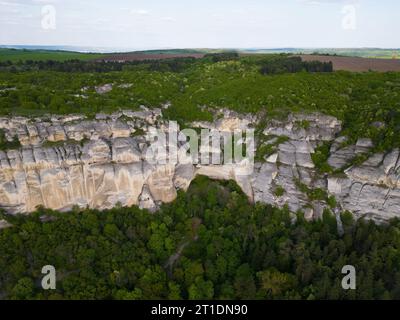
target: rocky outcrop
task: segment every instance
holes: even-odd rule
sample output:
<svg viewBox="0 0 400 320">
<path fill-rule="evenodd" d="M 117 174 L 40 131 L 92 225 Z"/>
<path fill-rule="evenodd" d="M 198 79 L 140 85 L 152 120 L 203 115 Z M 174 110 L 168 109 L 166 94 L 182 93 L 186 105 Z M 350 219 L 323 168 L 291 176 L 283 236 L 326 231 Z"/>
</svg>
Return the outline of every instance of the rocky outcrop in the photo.
<svg viewBox="0 0 400 320">
<path fill-rule="evenodd" d="M 400 161 L 399 157 L 400 151 L 397 149 L 387 154 L 376 154 L 372 156 L 360 166 L 352 167 L 345 171 L 345 175 L 338 177 L 328 177 L 328 190 L 331 194 L 336 196 L 344 209 L 352 212 L 358 217 L 365 217 L 380 221 L 400 216 Z"/>
<path fill-rule="evenodd" d="M 331 147 L 330 154 L 331 154 L 328 160 L 328 164 L 335 169 L 340 169 L 345 168 L 347 164 L 351 163 L 354 158 L 359 155 L 368 153 L 373 146 L 373 142 L 369 139 L 359 139 L 355 145 L 346 145 L 347 139 L 344 135 L 334 140 Z"/>
<path fill-rule="evenodd" d="M 252 182 L 255 201 L 265 203 L 273 204 L 279 206 L 288 205 L 290 209 L 295 212 L 299 210 L 304 211 L 309 219 L 321 217 L 323 211 L 320 202 L 314 202 L 309 199 L 308 195 L 300 190 L 299 184 L 305 184 L 309 189 L 320 188 L 326 188 L 326 183 L 324 179 L 319 177 L 314 168 L 315 167 L 311 157 L 317 147 L 325 141 L 332 141 L 341 129 L 341 123 L 336 118 L 319 114 L 299 114 L 295 115 L 289 115 L 288 119 L 284 121 L 272 121 L 264 131 L 264 134 L 268 136 L 285 136 L 287 140 L 277 146 L 277 152 L 266 159 L 266 163 L 257 165 L 252 177 Z M 277 188 L 284 190 L 283 194 L 276 193 Z"/>
<path fill-rule="evenodd" d="M 109 92 L 112 91 L 113 87 L 113 85 L 111 84 L 106 84 L 104 85 L 96 86 L 95 89 L 96 93 L 100 94 L 104 94 Z"/>
<path fill-rule="evenodd" d="M 168 203 L 176 198 L 178 190 L 187 190 L 192 180 L 198 175 L 203 175 L 216 179 L 234 179 L 251 200 L 281 207 L 287 204 L 292 211 L 303 210 L 307 219 L 319 218 L 328 206 L 324 197 L 311 197 L 310 193 L 317 189 L 325 191 L 327 196 L 336 196 L 338 208 L 330 208 L 336 213 L 342 210 L 350 210 L 357 217 L 365 217 L 380 221 L 400 216 L 400 170 L 399 149 L 386 154 L 373 154 L 362 165 L 350 166 L 351 162 L 357 155 L 368 153 L 374 145 L 369 139 L 359 139 L 355 145 L 348 145 L 346 137 L 340 136 L 341 124 L 336 118 L 319 114 L 295 114 L 282 121 L 273 120 L 267 124 L 263 134 L 268 137 L 266 144 L 274 145 L 272 153 L 267 155 L 264 162 L 252 164 L 245 161 L 234 164 L 192 164 L 185 161 L 161 164 L 148 161 L 149 141 L 144 136 L 152 125 L 166 130 L 167 123 L 162 120 L 162 109 L 148 109 L 143 107 L 137 111 L 122 111 L 111 115 L 99 114 L 93 121 L 79 115 L 58 117 L 50 116 L 46 119 L 31 119 L 19 117 L 0 119 L 0 127 L 10 141 L 17 136 L 22 145 L 22 149 L 0 151 L 0 207 L 11 213 L 34 211 L 38 205 L 59 210 L 68 210 L 75 206 L 103 209 L 119 205 L 126 206 L 136 205 L 154 212 L 161 203 Z M 232 132 L 255 126 L 256 116 L 242 115 L 226 110 L 221 110 L 216 122 L 194 122 L 193 127 Z M 346 168 L 340 175 L 319 175 L 311 157 L 319 145 L 331 141 L 329 164 L 335 169 Z M 200 149 L 200 154 L 211 151 Z"/>
<path fill-rule="evenodd" d="M 193 122 L 191 126 L 201 128 L 213 129 L 225 132 L 231 132 L 237 130 L 246 130 L 250 126 L 256 122 L 256 116 L 249 114 L 244 115 L 227 109 L 217 110 L 215 117 L 218 119 L 213 122 Z"/>
<path fill-rule="evenodd" d="M 61 141 L 79 142 L 86 139 L 91 140 L 95 140 L 101 137 L 106 139 L 110 138 L 127 137 L 134 134 L 138 129 L 145 130 L 151 125 L 155 125 L 162 114 L 160 109 L 149 110 L 143 106 L 140 111 L 124 111 L 109 115 L 102 114 L 98 114 L 95 120 L 87 120 L 85 116 L 78 115 L 64 116 L 53 116 L 46 118 L 39 118 L 31 119 L 23 117 L 15 117 L 11 118 L 5 117 L 0 118 L 0 129 L 4 130 L 7 139 L 11 141 L 13 137 L 17 136 L 22 146 L 41 146 L 47 142 L 63 142 Z"/>
</svg>

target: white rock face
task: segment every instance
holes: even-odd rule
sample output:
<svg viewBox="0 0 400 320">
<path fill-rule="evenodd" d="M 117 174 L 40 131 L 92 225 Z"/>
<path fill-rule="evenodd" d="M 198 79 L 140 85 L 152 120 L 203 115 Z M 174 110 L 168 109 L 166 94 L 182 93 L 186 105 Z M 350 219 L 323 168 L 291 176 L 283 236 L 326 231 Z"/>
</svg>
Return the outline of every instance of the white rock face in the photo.
<svg viewBox="0 0 400 320">
<path fill-rule="evenodd" d="M 177 190 L 181 190 L 186 191 L 189 187 L 192 180 L 194 179 L 195 175 L 195 169 L 193 165 L 191 164 L 180 164 L 176 166 L 175 170 L 174 181 L 174 185 Z"/>
<path fill-rule="evenodd" d="M 287 121 L 273 121 L 270 126 L 265 129 L 264 134 L 269 135 L 286 136 L 293 140 L 323 141 L 331 141 L 335 134 L 341 130 L 341 122 L 333 117 L 315 113 L 313 114 L 297 114 L 289 115 Z"/>
<path fill-rule="evenodd" d="M 0 207 L 11 213 L 34 211 L 37 205 L 59 210 L 67 210 L 75 205 L 100 209 L 111 208 L 118 204 L 125 206 L 139 205 L 139 196 L 145 195 L 144 185 L 148 181 L 156 199 L 163 202 L 172 201 L 176 196 L 176 191 L 173 185 L 174 168 L 162 171 L 160 167 L 149 172 L 149 167 L 144 163 L 140 146 L 145 140 L 141 137 L 134 138 L 129 136 L 145 124 L 135 121 L 135 114 L 130 125 L 119 120 L 120 115 L 115 115 L 105 116 L 103 120 L 85 121 L 81 116 L 53 117 L 49 123 L 39 119 L 32 121 L 26 118 L 0 119 L 0 124 L 9 139 L 17 136 L 24 147 L 20 150 L 0 151 Z M 52 142 L 67 142 L 54 147 L 47 147 L 40 144 L 47 141 Z M 157 116 L 158 110 L 151 112 L 145 116 L 151 120 Z M 69 141 L 81 141 L 82 145 Z M 147 205 L 146 208 L 151 208 L 155 205 Z M 169 179 L 165 178 L 169 171 Z"/>
<path fill-rule="evenodd" d="M 358 217 L 366 217 L 381 221 L 400 216 L 400 169 L 399 150 L 395 150 L 385 156 L 381 154 L 374 155 L 358 167 L 349 168 L 346 172 L 346 177 L 340 178 L 329 178 L 329 192 L 336 196 L 341 203 L 343 208 L 352 212 Z"/>
<path fill-rule="evenodd" d="M 104 94 L 109 92 L 113 89 L 113 85 L 111 84 L 104 84 L 106 85 L 97 86 L 95 87 L 95 91 L 99 94 Z"/>
<path fill-rule="evenodd" d="M 0 153 L 1 165 L 0 173 L 2 185 L 0 189 L 0 202 L 3 208 L 12 212 L 29 212 L 35 210 L 36 206 L 40 205 L 54 209 L 65 210 L 77 204 L 83 207 L 101 208 L 110 208 L 119 203 L 128 206 L 138 204 L 138 197 L 141 193 L 145 180 L 141 159 L 127 163 L 125 158 L 111 162 L 111 147 L 104 142 L 100 140 L 88 144 L 83 147 L 77 146 L 68 149 L 63 147 L 42 149 L 43 148 L 24 149 L 16 156 L 15 152 Z M 12 166 L 8 165 L 13 158 L 18 160 Z M 130 159 L 137 160 L 134 152 Z"/>
<path fill-rule="evenodd" d="M 156 211 L 157 210 L 157 206 L 153 199 L 149 189 L 147 185 L 146 184 L 143 188 L 142 192 L 139 197 L 139 208 L 142 209 L 146 209 L 152 212 Z"/>
<path fill-rule="evenodd" d="M 154 212 L 161 203 L 167 203 L 176 199 L 178 190 L 187 190 L 192 180 L 198 175 L 204 175 L 214 179 L 235 180 L 251 201 L 269 204 L 281 207 L 287 204 L 292 211 L 303 210 L 307 219 L 320 218 L 327 205 L 323 199 L 311 199 L 306 190 L 320 188 L 337 198 L 338 206 L 335 210 L 350 210 L 357 218 L 366 217 L 381 221 L 400 216 L 400 150 L 395 150 L 388 154 L 375 154 L 358 167 L 351 167 L 339 176 L 318 176 L 311 157 L 317 147 L 325 141 L 333 141 L 329 163 L 334 168 L 345 167 L 357 153 L 366 152 L 374 146 L 369 139 L 359 139 L 356 145 L 341 146 L 347 138 L 337 137 L 341 130 L 341 123 L 335 118 L 318 114 L 304 115 L 290 115 L 286 121 L 272 121 L 264 131 L 267 136 L 275 136 L 268 143 L 278 143 L 277 136 L 286 136 L 285 142 L 276 145 L 276 150 L 266 158 L 264 163 L 256 163 L 253 167 L 250 163 L 215 165 L 193 165 L 184 160 L 175 164 L 153 164 L 146 160 L 148 145 L 145 138 L 134 134 L 138 129 L 147 132 L 149 126 L 158 122 L 163 129 L 167 123 L 160 123 L 161 109 L 150 110 L 143 107 L 140 111 L 124 111 L 111 115 L 98 115 L 95 120 L 86 120 L 81 116 L 50 117 L 50 120 L 20 118 L 0 118 L 0 125 L 9 140 L 17 136 L 23 146 L 20 150 L 0 151 L 0 206 L 9 213 L 32 212 L 38 205 L 59 210 L 67 210 L 75 206 L 105 209 L 118 205 L 127 206 L 135 205 Z M 254 124 L 254 119 L 249 116 L 239 116 L 235 113 L 224 111 L 223 117 L 213 123 L 196 123 L 197 126 L 225 131 L 243 130 Z M 283 194 L 275 194 L 278 187 L 283 188 Z"/>
</svg>

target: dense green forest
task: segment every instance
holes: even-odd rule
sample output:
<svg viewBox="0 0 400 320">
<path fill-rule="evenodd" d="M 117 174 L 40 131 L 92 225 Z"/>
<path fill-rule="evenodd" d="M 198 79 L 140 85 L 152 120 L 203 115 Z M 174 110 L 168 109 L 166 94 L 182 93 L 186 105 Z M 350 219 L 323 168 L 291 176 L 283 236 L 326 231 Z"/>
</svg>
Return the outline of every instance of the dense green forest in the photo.
<svg viewBox="0 0 400 320">
<path fill-rule="evenodd" d="M 150 107 L 158 107 L 169 101 L 172 106 L 164 112 L 165 117 L 185 123 L 196 120 L 212 120 L 212 109 L 227 107 L 240 112 L 248 112 L 261 114 L 263 119 L 285 117 L 289 112 L 316 111 L 335 116 L 344 122 L 344 133 L 350 137 L 347 143 L 353 143 L 358 137 L 369 137 L 374 140 L 377 152 L 400 146 L 398 137 L 400 133 L 400 73 L 391 73 L 311 72 L 315 71 L 330 71 L 330 64 L 304 65 L 286 55 L 267 55 L 241 56 L 229 53 L 208 54 L 202 59 L 189 58 L 153 61 L 138 61 L 126 63 L 99 63 L 74 60 L 63 62 L 49 61 L 5 62 L 0 64 L 0 114 L 36 116 L 51 113 L 63 114 L 70 113 L 81 113 L 91 116 L 99 112 L 111 112 L 123 109 L 137 109 L 141 104 Z M 97 94 L 94 87 L 107 83 L 113 84 L 113 90 L 105 94 Z"/>
<path fill-rule="evenodd" d="M 343 213 L 344 236 L 338 235 L 335 217 L 327 210 L 320 221 L 306 222 L 300 212 L 295 216 L 286 209 L 277 209 L 269 206 L 251 205 L 234 182 L 217 182 L 198 176 L 187 193 L 180 193 L 176 201 L 163 207 L 155 214 L 136 208 L 117 208 L 103 212 L 76 209 L 69 213 L 60 213 L 42 209 L 29 216 L 6 217 L 15 227 L 0 230 L 0 298 L 8 299 L 297 299 L 400 299 L 400 220 L 395 220 L 380 226 L 361 220 L 355 223 L 349 213 Z M 56 266 L 58 282 L 56 290 L 45 291 L 40 288 L 41 268 L 48 264 Z M 347 264 L 355 266 L 357 273 L 357 290 L 344 291 L 341 286 L 341 268 Z"/>
<path fill-rule="evenodd" d="M 295 215 L 287 210 L 250 203 L 234 182 L 215 182 L 199 176 L 192 184 L 187 193 L 179 193 L 177 200 L 153 214 L 135 207 L 101 211 L 76 209 L 66 214 L 40 208 L 33 215 L 12 217 L 0 214 L 14 226 L 0 231 L 0 299 L 311 299 L 400 299 L 400 220 L 394 220 L 384 226 L 361 220 L 354 222 L 350 213 L 343 212 L 344 235 L 338 235 L 336 219 L 327 209 L 321 221 L 306 222 L 301 211 Z M 240 56 L 232 51 L 205 55 L 201 60 L 191 58 L 121 63 L 105 63 L 79 60 L 57 61 L 0 61 L 0 115 L 44 116 L 50 113 L 57 114 L 81 113 L 90 117 L 99 112 L 113 112 L 123 109 L 137 109 L 142 105 L 157 108 L 170 101 L 170 108 L 163 111 L 165 118 L 176 120 L 183 124 L 196 120 L 211 120 L 215 109 L 226 107 L 240 112 L 259 114 L 262 126 L 268 119 L 286 117 L 289 112 L 320 112 L 338 117 L 343 122 L 345 135 L 349 136 L 348 144 L 360 137 L 371 137 L 375 143 L 375 152 L 400 147 L 400 75 L 396 73 L 366 73 L 332 72 L 330 64 L 305 63 L 285 55 Z M 40 290 L 41 268 L 48 264 L 56 266 L 58 276 L 57 291 Z M 357 290 L 344 291 L 341 287 L 341 268 L 349 263 L 357 269 Z M 326 157 L 330 146 L 326 144 L 319 147 L 313 158 L 318 170 L 326 173 Z M 8 141 L 0 130 L 0 149 L 19 147 L 18 141 Z M 104 94 L 97 93 L 95 87 L 111 83 L 114 89 Z M 259 150 L 264 154 L 271 150 Z"/>
<path fill-rule="evenodd" d="M 263 75 L 274 74 L 295 73 L 303 71 L 310 72 L 333 72 L 333 62 L 328 62 L 312 61 L 308 62 L 302 61 L 301 57 L 290 57 L 283 59 L 280 56 L 276 59 L 271 59 L 264 62 L 260 71 Z"/>
</svg>

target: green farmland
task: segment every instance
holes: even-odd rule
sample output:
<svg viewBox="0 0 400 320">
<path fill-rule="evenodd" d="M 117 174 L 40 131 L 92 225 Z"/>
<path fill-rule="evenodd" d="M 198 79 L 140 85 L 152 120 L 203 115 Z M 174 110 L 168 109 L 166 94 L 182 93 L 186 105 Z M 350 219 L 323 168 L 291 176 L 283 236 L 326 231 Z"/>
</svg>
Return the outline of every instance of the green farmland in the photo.
<svg viewBox="0 0 400 320">
<path fill-rule="evenodd" d="M 46 60 L 63 61 L 75 59 L 82 60 L 89 60 L 98 58 L 102 56 L 102 54 L 84 53 L 64 51 L 40 50 L 22 50 L 12 49 L 0 48 L 0 62 L 9 61 L 13 62 L 22 61 L 32 60 L 37 61 L 42 60 Z"/>
</svg>

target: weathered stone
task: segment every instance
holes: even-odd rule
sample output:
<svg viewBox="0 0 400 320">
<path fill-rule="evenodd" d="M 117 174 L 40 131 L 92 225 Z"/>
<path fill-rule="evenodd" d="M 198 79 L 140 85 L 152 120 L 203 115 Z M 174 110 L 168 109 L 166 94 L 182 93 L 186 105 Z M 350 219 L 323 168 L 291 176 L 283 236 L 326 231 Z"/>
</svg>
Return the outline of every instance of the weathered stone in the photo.
<svg viewBox="0 0 400 320">
<path fill-rule="evenodd" d="M 280 207 L 287 205 L 291 211 L 304 210 L 307 219 L 319 219 L 327 205 L 324 201 L 310 201 L 308 194 L 299 186 L 299 182 L 311 189 L 322 188 L 338 200 L 338 208 L 354 212 L 356 218 L 365 217 L 380 221 L 400 216 L 400 169 L 399 150 L 394 150 L 386 155 L 381 153 L 373 155 L 361 165 L 351 167 L 339 176 L 319 175 L 315 170 L 311 155 L 323 141 L 333 141 L 328 162 L 335 169 L 346 167 L 356 154 L 369 151 L 373 143 L 367 139 L 360 139 L 355 146 L 342 147 L 347 137 L 336 138 L 342 124 L 334 118 L 317 114 L 307 115 L 290 115 L 286 121 L 272 121 L 265 130 L 266 134 L 289 137 L 287 141 L 276 146 L 277 151 L 266 159 L 265 163 L 252 164 L 245 161 L 233 164 L 196 165 L 191 162 L 185 151 L 178 157 L 179 163 L 152 162 L 146 156 L 153 153 L 158 160 L 167 155 L 167 150 L 155 154 L 144 137 L 130 137 L 139 127 L 147 131 L 151 124 L 157 122 L 160 129 L 168 130 L 168 123 L 160 121 L 161 109 L 153 110 L 143 107 L 138 111 L 123 111 L 101 116 L 89 121 L 79 116 L 53 116 L 48 120 L 20 118 L 0 118 L 0 126 L 11 140 L 16 134 L 24 146 L 19 150 L 0 151 L 0 207 L 10 213 L 31 212 L 39 205 L 59 210 L 69 210 L 75 205 L 100 209 L 111 208 L 117 205 L 127 206 L 136 205 L 154 211 L 162 202 L 166 203 L 175 200 L 178 189 L 187 190 L 195 175 L 204 175 L 214 179 L 235 180 L 251 201 L 271 204 Z M 202 127 L 230 131 L 250 128 L 253 124 L 254 118 L 220 110 L 223 117 L 212 123 L 198 123 Z M 40 145 L 46 141 L 67 141 L 62 146 L 51 148 Z M 277 185 L 286 191 L 279 197 L 275 195 Z M 199 151 L 219 153 L 218 148 Z M 267 142 L 274 145 L 278 141 L 276 137 Z M 73 144 L 68 140 L 81 141 Z"/>
<path fill-rule="evenodd" d="M 150 211 L 151 212 L 153 212 L 157 210 L 157 206 L 154 201 L 147 185 L 146 184 L 143 188 L 143 190 L 139 197 L 139 208 L 142 209 L 146 209 Z"/>
<path fill-rule="evenodd" d="M 355 146 L 350 146 L 342 148 L 336 151 L 332 154 L 331 155 L 328 160 L 328 164 L 333 168 L 336 169 L 340 169 L 346 166 L 355 156 Z"/>
<path fill-rule="evenodd" d="M 51 126 L 47 128 L 49 136 L 48 134 L 47 140 L 52 142 L 65 141 L 66 139 L 66 135 L 63 126 L 59 125 L 55 125 L 57 126 Z"/>
<path fill-rule="evenodd" d="M 272 156 L 267 157 L 266 162 L 272 163 L 276 163 L 278 159 L 278 153 L 275 153 L 271 155 Z"/>
<path fill-rule="evenodd" d="M 191 164 L 181 164 L 176 167 L 175 172 L 174 181 L 174 185 L 177 189 L 186 191 L 189 187 L 192 180 L 194 179 L 195 175 L 195 170 L 193 165 Z"/>
<path fill-rule="evenodd" d="M 277 121 L 273 121 L 271 126 L 269 126 L 265 129 L 264 134 L 271 135 L 286 136 L 293 140 L 317 140 L 328 141 L 333 140 L 335 136 L 341 129 L 341 122 L 333 117 L 315 113 L 313 114 L 297 114 L 289 115 L 288 120 L 283 122 Z M 302 127 L 302 123 L 306 123 L 308 124 Z"/>
<path fill-rule="evenodd" d="M 163 165 L 161 166 L 157 166 L 151 174 L 148 180 L 148 185 L 152 196 L 155 201 L 159 201 L 165 203 L 171 202 L 175 199 L 177 195 L 175 187 L 173 182 L 175 167 L 172 165 Z"/>
<path fill-rule="evenodd" d="M 137 141 L 132 138 L 119 138 L 112 140 L 112 161 L 120 163 L 126 163 L 141 162 L 141 153 Z"/>
<path fill-rule="evenodd" d="M 398 152 L 397 149 L 384 157 L 381 153 L 374 155 L 360 166 L 351 168 L 346 171 L 346 177 L 338 178 L 328 178 L 328 191 L 336 196 L 340 202 L 343 209 L 351 211 L 358 217 L 362 217 L 371 218 L 380 221 L 386 220 L 398 216 L 400 208 L 400 200 L 399 196 L 400 184 L 400 175 L 393 170 L 397 163 Z"/>
<path fill-rule="evenodd" d="M 95 89 L 96 93 L 100 94 L 104 94 L 109 92 L 113 89 L 113 85 L 111 84 L 104 84 L 106 85 L 96 86 Z"/>
<path fill-rule="evenodd" d="M 366 153 L 374 146 L 372 140 L 370 139 L 365 138 L 361 139 L 358 139 L 357 143 L 356 144 L 355 153 L 358 154 Z"/>
</svg>

